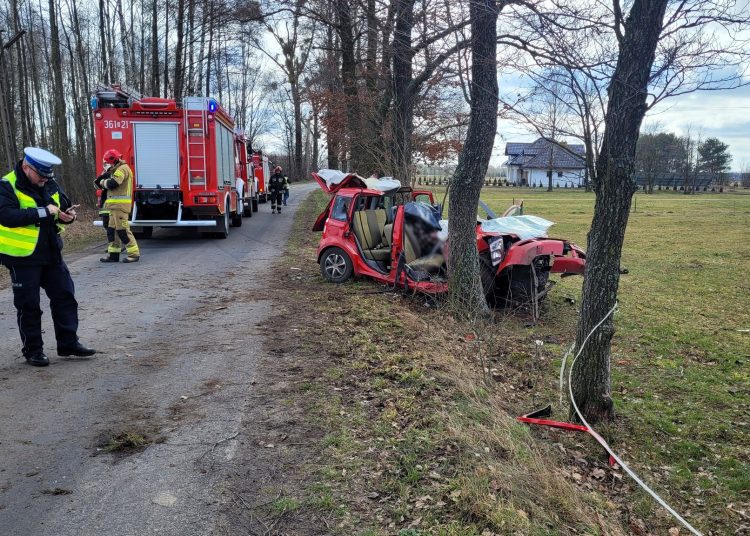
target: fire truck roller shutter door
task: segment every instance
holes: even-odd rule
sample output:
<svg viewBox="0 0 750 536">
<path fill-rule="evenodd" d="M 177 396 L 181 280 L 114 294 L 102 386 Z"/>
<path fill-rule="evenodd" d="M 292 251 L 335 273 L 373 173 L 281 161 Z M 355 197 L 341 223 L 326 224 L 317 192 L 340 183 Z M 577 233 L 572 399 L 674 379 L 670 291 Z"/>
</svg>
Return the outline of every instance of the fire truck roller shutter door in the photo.
<svg viewBox="0 0 750 536">
<path fill-rule="evenodd" d="M 180 187 L 178 123 L 160 123 L 144 122 L 134 124 L 135 144 L 135 177 L 137 185 L 142 188 L 155 188 L 159 186 L 166 188 Z"/>
</svg>

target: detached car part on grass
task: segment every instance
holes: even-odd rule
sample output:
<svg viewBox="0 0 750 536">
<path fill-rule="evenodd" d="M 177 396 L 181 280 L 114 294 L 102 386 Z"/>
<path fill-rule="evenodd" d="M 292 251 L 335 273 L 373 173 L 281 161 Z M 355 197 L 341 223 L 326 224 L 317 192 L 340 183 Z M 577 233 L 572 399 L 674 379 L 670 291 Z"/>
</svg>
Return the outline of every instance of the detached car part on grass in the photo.
<svg viewBox="0 0 750 536">
<path fill-rule="evenodd" d="M 439 294 L 448 291 L 446 260 L 449 248 L 447 241 L 447 220 L 440 220 L 441 207 L 435 204 L 432 191 L 411 189 L 390 178 L 369 179 L 335 170 L 322 170 L 312 175 L 331 199 L 312 229 L 323 232 L 317 251 L 317 257 L 323 277 L 334 283 L 342 283 L 355 275 L 368 277 L 385 284 L 427 294 Z M 584 273 L 585 253 L 567 240 L 546 237 L 546 231 L 553 223 L 537 217 L 520 215 L 521 207 L 511 207 L 502 218 L 496 218 L 485 206 L 489 219 L 477 220 L 476 234 L 483 288 L 489 304 L 495 306 L 533 302 L 537 304 L 550 289 L 549 273 L 558 273 L 564 276 Z"/>
</svg>

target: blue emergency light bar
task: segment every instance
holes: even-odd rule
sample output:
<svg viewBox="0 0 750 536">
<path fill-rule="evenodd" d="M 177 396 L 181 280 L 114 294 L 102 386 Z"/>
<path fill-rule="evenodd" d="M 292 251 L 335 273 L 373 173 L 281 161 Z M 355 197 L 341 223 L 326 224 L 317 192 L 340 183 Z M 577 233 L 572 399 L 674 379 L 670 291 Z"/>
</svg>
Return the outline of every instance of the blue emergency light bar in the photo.
<svg viewBox="0 0 750 536">
<path fill-rule="evenodd" d="M 208 102 L 208 111 L 212 113 L 216 112 L 218 108 L 218 103 L 215 99 L 211 98 Z"/>
</svg>

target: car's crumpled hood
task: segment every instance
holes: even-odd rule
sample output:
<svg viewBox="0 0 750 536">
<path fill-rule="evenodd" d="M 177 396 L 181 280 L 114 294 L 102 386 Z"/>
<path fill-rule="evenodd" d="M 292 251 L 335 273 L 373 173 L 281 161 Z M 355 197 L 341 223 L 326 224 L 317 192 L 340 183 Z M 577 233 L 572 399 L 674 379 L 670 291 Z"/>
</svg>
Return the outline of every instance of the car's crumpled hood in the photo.
<svg viewBox="0 0 750 536">
<path fill-rule="evenodd" d="M 536 238 L 546 238 L 548 230 L 555 223 L 540 217 L 531 215 L 502 217 L 485 220 L 481 223 L 481 231 L 491 233 L 512 234 L 518 236 L 519 239 L 524 240 Z"/>
</svg>

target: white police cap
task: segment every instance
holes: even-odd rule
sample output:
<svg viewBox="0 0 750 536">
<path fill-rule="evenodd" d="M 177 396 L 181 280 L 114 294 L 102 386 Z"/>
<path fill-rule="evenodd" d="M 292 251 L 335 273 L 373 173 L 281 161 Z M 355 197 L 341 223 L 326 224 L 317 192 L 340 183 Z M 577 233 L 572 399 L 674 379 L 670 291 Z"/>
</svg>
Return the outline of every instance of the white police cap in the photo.
<svg viewBox="0 0 750 536">
<path fill-rule="evenodd" d="M 25 161 L 38 172 L 42 177 L 53 178 L 54 174 L 52 166 L 59 165 L 62 163 L 61 159 L 49 151 L 35 147 L 24 147 Z"/>
</svg>

